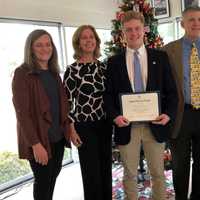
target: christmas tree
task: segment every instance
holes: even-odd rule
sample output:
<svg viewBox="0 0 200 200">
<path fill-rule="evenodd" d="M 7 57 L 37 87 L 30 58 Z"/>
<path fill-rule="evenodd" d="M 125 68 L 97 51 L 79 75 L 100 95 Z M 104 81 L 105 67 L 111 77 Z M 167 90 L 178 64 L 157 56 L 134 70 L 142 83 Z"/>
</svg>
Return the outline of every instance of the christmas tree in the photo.
<svg viewBox="0 0 200 200">
<path fill-rule="evenodd" d="M 105 50 L 106 55 L 110 56 L 120 52 L 125 46 L 126 48 L 126 43 L 123 37 L 122 29 L 121 24 L 121 20 L 125 12 L 130 10 L 134 10 L 143 13 L 145 20 L 145 30 L 144 43 L 146 47 L 151 48 L 158 48 L 163 46 L 163 40 L 160 36 L 157 29 L 158 24 L 158 20 L 154 17 L 154 9 L 147 0 L 122 0 L 122 4 L 119 7 L 120 11 L 116 11 L 116 19 L 112 19 L 112 32 L 111 30 L 112 40 L 107 42 L 106 43 L 106 47 L 107 46 Z"/>
</svg>

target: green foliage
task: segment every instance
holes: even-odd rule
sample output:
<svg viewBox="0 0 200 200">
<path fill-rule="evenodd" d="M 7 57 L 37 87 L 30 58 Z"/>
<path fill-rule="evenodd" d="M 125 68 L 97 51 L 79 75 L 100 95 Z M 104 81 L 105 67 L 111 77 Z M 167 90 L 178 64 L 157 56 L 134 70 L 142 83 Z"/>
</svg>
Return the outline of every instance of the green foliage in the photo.
<svg viewBox="0 0 200 200">
<path fill-rule="evenodd" d="M 70 158 L 70 151 L 72 151 L 68 148 L 65 148 L 63 159 L 64 160 L 66 160 Z"/>
<path fill-rule="evenodd" d="M 25 175 L 29 174 L 31 171 L 28 161 L 20 159 L 19 159 L 17 154 L 10 152 L 1 152 L 0 155 L 0 184 L 4 184 L 4 183 L 8 182 Z M 70 156 L 70 150 L 66 148 L 64 154 L 64 160 L 69 158 Z"/>
<path fill-rule="evenodd" d="M 19 159 L 17 154 L 16 154 L 9 152 L 1 152 L 0 155 L 0 184 L 2 184 L 24 175 L 28 174 L 30 172 L 30 168 L 28 162 L 24 160 Z"/>
</svg>

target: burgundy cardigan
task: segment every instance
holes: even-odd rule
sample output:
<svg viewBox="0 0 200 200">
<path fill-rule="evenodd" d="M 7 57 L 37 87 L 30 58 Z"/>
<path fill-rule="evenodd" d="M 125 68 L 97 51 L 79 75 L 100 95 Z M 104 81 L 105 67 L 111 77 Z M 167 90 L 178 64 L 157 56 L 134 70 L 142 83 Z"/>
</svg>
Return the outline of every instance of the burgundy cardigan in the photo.
<svg viewBox="0 0 200 200">
<path fill-rule="evenodd" d="M 51 153 L 50 142 L 48 136 L 48 131 L 51 125 L 52 120 L 50 110 L 50 105 L 48 97 L 41 82 L 40 81 L 37 70 L 31 70 L 23 65 L 16 69 L 14 75 L 12 83 L 13 97 L 13 103 L 15 108 L 17 121 L 18 146 L 19 156 L 21 158 L 30 160 L 34 158 L 32 148 L 33 145 L 40 142 L 44 146 L 48 153 L 49 158 L 51 158 Z M 69 148 L 69 120 L 67 116 L 69 111 L 67 97 L 64 90 L 60 76 L 57 74 L 55 74 L 56 79 L 58 82 L 59 87 L 60 103 L 60 125 L 64 130 L 64 135 L 66 139 L 66 143 Z"/>
</svg>

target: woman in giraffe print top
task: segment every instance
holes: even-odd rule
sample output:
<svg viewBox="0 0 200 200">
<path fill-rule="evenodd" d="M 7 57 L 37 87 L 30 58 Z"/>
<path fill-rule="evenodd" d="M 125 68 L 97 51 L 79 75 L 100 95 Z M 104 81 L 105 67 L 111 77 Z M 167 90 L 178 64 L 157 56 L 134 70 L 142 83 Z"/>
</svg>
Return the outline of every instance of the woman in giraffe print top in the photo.
<svg viewBox="0 0 200 200">
<path fill-rule="evenodd" d="M 78 147 L 83 183 L 85 200 L 112 200 L 112 185 L 111 162 L 111 141 L 112 129 L 111 125 L 106 121 L 103 106 L 103 95 L 105 88 L 104 84 L 105 80 L 105 74 L 106 66 L 101 62 L 97 60 L 100 55 L 100 40 L 94 28 L 90 25 L 83 25 L 76 30 L 73 36 L 74 57 L 77 61 L 67 67 L 64 77 L 64 85 L 68 96 L 71 109 L 70 110 L 70 115 L 72 132 L 70 138 L 74 145 Z"/>
</svg>

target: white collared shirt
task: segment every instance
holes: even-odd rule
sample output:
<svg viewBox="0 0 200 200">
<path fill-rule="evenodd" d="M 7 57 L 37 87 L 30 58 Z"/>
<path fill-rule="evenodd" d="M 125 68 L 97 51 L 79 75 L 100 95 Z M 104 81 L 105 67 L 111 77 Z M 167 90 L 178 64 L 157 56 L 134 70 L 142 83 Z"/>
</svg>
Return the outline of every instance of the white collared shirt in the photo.
<svg viewBox="0 0 200 200">
<path fill-rule="evenodd" d="M 147 52 L 145 47 L 144 44 L 138 49 L 137 48 L 138 53 L 139 61 L 140 59 L 141 70 L 143 82 L 144 87 L 146 90 L 147 78 L 148 69 L 147 64 Z M 126 49 L 126 62 L 127 68 L 129 79 L 130 80 L 133 91 L 135 91 L 134 88 L 134 65 L 133 67 L 134 59 L 134 54 L 135 50 L 128 47 Z"/>
</svg>

